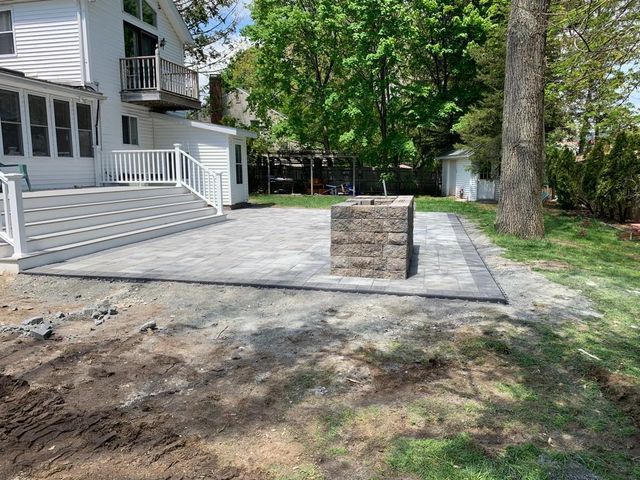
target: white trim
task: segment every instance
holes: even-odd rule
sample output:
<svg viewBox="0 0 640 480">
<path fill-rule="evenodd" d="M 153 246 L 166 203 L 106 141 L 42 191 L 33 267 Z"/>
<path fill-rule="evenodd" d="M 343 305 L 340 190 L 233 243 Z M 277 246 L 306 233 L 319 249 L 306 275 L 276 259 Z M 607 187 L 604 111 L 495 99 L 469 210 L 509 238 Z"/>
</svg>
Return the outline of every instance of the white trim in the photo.
<svg viewBox="0 0 640 480">
<path fill-rule="evenodd" d="M 211 124 L 190 120 L 176 115 L 155 113 L 150 113 L 151 117 L 160 120 L 172 121 L 182 125 L 185 125 L 200 129 L 207 130 L 243 138 L 256 138 L 258 137 L 257 133 L 252 131 L 215 124 Z"/>
<path fill-rule="evenodd" d="M 83 90 L 76 88 L 43 80 L 22 76 L 0 71 L 0 86 L 4 85 L 8 85 L 12 88 L 24 89 L 33 88 L 41 88 L 48 92 L 54 92 L 60 95 L 68 94 L 77 97 L 81 97 L 86 96 L 94 98 L 107 99 L 102 93 L 94 92 L 87 90 Z"/>
</svg>

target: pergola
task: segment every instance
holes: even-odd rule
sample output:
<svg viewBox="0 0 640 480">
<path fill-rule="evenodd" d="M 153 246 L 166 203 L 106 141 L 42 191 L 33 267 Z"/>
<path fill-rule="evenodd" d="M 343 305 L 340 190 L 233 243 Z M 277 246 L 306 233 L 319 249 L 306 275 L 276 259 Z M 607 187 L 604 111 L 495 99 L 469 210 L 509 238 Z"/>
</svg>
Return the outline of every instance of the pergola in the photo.
<svg viewBox="0 0 640 480">
<path fill-rule="evenodd" d="M 303 166 L 309 161 L 309 169 L 310 189 L 312 196 L 314 193 L 314 161 L 321 160 L 323 165 L 329 161 L 344 160 L 351 162 L 352 174 L 353 195 L 356 196 L 356 165 L 357 157 L 349 154 L 334 152 L 312 151 L 276 151 L 258 155 L 267 160 L 267 190 L 269 195 L 271 192 L 271 161 L 277 161 L 281 162 L 286 161 L 290 163 L 295 162 Z"/>
</svg>

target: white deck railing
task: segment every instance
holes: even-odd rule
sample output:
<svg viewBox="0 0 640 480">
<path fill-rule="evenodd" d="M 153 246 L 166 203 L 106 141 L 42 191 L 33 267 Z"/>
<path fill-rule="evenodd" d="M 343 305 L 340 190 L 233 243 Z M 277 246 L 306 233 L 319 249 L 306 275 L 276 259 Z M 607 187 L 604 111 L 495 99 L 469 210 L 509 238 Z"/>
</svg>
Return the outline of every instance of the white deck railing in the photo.
<svg viewBox="0 0 640 480">
<path fill-rule="evenodd" d="M 0 172 L 0 187 L 2 187 L 0 209 L 0 239 L 8 243 L 13 247 L 14 257 L 19 257 L 28 252 L 27 251 L 25 228 L 24 211 L 22 197 L 22 188 L 21 184 L 23 175 L 19 174 L 4 174 Z"/>
<path fill-rule="evenodd" d="M 193 157 L 181 149 L 181 145 L 175 144 L 174 149 L 148 150 L 117 150 L 102 156 L 102 183 L 117 184 L 130 184 L 134 183 L 151 184 L 164 184 L 173 183 L 186 188 L 215 208 L 218 214 L 222 214 L 223 210 L 222 181 L 222 174 L 211 169 L 202 164 Z"/>
</svg>

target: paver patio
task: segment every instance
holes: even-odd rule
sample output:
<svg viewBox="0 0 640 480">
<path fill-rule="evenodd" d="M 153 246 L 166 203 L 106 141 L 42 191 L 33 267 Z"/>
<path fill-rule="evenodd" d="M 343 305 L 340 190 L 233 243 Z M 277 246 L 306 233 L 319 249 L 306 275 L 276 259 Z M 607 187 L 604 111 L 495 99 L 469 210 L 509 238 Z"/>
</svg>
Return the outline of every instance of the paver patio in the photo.
<svg viewBox="0 0 640 480">
<path fill-rule="evenodd" d="M 456 215 L 443 213 L 416 213 L 414 229 L 414 254 L 409 278 L 405 280 L 387 280 L 330 276 L 330 211 L 284 208 L 254 208 L 232 211 L 226 222 L 89 255 L 60 263 L 36 268 L 24 273 L 71 276 L 195 282 L 221 284 L 365 292 L 506 302 L 506 298 L 468 236 Z"/>
</svg>

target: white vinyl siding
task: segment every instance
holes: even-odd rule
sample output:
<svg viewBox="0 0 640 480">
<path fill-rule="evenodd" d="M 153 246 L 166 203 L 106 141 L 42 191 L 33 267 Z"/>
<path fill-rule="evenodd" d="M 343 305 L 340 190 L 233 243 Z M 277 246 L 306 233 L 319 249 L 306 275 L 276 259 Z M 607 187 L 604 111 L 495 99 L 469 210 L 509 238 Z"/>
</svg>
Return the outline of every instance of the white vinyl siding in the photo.
<svg viewBox="0 0 640 480">
<path fill-rule="evenodd" d="M 157 35 L 160 40 L 165 39 L 165 47 L 160 49 L 160 53 L 161 57 L 172 62 L 182 65 L 184 64 L 184 45 L 182 41 L 171 25 L 166 15 L 163 11 L 158 11 L 158 24 Z"/>
<path fill-rule="evenodd" d="M 229 149 L 229 135 L 204 129 L 196 128 L 186 124 L 182 124 L 167 115 L 165 119 L 156 114 L 153 118 L 156 148 L 163 149 L 173 148 L 174 143 L 181 143 L 182 149 L 191 155 L 203 164 L 215 171 L 221 172 L 223 176 L 223 204 L 231 205 L 247 201 L 244 197 L 238 195 L 238 191 L 235 187 L 235 176 L 231 170 L 231 157 Z"/>
<path fill-rule="evenodd" d="M 15 44 L 15 55 L 0 55 L 0 67 L 16 70 L 37 78 L 75 85 L 82 85 L 82 57 L 80 29 L 78 18 L 78 5 L 76 0 L 53 0 L 49 1 L 18 3 L 12 7 Z"/>
</svg>

